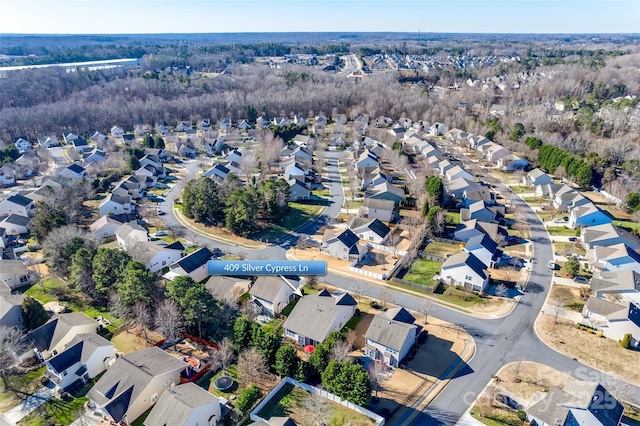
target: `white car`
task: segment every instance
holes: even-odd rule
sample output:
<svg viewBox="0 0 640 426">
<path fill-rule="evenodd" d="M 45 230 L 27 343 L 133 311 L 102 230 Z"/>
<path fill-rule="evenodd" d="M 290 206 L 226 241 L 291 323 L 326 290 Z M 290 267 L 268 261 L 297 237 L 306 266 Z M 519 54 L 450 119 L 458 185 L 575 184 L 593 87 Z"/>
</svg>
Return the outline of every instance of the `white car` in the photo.
<svg viewBox="0 0 640 426">
<path fill-rule="evenodd" d="M 565 223 L 565 220 L 561 218 L 554 218 L 553 221 L 553 223 Z"/>
<path fill-rule="evenodd" d="M 157 237 L 166 236 L 168 235 L 168 232 L 164 230 L 162 230 L 157 232 L 153 235 Z"/>
</svg>

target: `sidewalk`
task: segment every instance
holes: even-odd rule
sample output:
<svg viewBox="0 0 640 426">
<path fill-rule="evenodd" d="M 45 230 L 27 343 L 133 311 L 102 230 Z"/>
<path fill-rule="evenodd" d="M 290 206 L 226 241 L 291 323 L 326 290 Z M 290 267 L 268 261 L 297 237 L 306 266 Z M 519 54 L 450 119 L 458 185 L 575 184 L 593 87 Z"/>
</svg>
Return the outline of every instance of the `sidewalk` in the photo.
<svg viewBox="0 0 640 426">
<path fill-rule="evenodd" d="M 49 384 L 28 397 L 21 403 L 17 406 L 4 413 L 4 419 L 11 424 L 17 424 L 17 423 L 57 394 L 58 390 L 53 383 L 50 382 Z"/>
</svg>

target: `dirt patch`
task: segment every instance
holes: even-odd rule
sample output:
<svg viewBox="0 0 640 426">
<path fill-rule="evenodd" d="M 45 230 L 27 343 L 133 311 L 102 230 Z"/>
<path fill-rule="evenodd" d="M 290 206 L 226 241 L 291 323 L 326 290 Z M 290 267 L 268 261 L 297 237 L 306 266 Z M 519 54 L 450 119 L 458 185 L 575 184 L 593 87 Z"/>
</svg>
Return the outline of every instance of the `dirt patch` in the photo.
<svg viewBox="0 0 640 426">
<path fill-rule="evenodd" d="M 124 331 L 114 336 L 111 340 L 116 349 L 126 354 L 134 352 L 152 346 L 163 339 L 162 335 L 152 331 L 148 331 L 147 334 L 148 340 L 146 340 L 144 334 L 136 328 L 129 331 L 130 332 Z"/>
<path fill-rule="evenodd" d="M 640 362 L 640 352 L 624 349 L 615 341 L 576 328 L 574 323 L 570 323 L 560 320 L 556 325 L 552 316 L 542 315 L 536 322 L 535 327 L 541 339 L 547 344 L 570 357 L 575 358 L 592 367 L 603 371 L 614 376 L 623 377 L 630 382 L 636 385 L 640 385 L 640 370 L 638 366 Z"/>
<path fill-rule="evenodd" d="M 551 386 L 560 387 L 572 377 L 545 365 L 524 361 L 519 364 L 515 362 L 505 365 L 496 375 L 499 379 L 494 381 L 497 386 L 529 402 L 537 392 L 547 392 Z"/>
</svg>

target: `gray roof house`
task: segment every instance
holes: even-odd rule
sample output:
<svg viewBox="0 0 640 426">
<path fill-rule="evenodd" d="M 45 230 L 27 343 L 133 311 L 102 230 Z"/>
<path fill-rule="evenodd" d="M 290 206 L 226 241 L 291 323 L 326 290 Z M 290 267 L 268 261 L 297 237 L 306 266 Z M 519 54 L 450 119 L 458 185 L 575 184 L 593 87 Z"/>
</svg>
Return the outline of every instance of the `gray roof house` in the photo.
<svg viewBox="0 0 640 426">
<path fill-rule="evenodd" d="M 302 295 L 300 288 L 300 280 L 298 277 L 272 276 L 258 276 L 255 281 L 249 292 L 255 309 L 258 314 L 265 314 L 272 317 L 281 313 L 284 308 L 293 300 L 295 295 Z"/>
<path fill-rule="evenodd" d="M 8 236 L 9 235 L 19 235 L 29 233 L 31 218 L 17 214 L 10 214 L 8 215 L 0 215 L 0 227 L 4 228 Z"/>
<path fill-rule="evenodd" d="M 415 343 L 422 328 L 414 323 L 415 319 L 405 308 L 400 307 L 387 310 L 376 315 L 373 319 L 365 334 L 365 339 L 366 343 L 365 354 L 375 360 L 381 360 L 390 367 L 394 368 L 398 366 Z"/>
<path fill-rule="evenodd" d="M 614 303 L 607 300 L 594 297 L 590 297 L 583 309 L 582 316 L 582 323 L 595 328 L 605 337 L 620 342 L 627 333 L 631 335 L 630 346 L 634 348 L 640 347 L 640 302 L 631 302 L 627 301 L 620 303 Z"/>
<path fill-rule="evenodd" d="M 583 245 L 587 248 L 592 248 L 597 245 L 604 246 L 608 246 L 621 243 L 625 244 L 635 251 L 640 250 L 640 239 L 628 231 L 621 227 L 615 226 L 611 223 L 606 223 L 606 224 L 584 227 L 581 231 L 581 238 Z"/>
<path fill-rule="evenodd" d="M 165 391 L 144 421 L 144 426 L 193 426 L 200 425 L 202 426 L 219 424 L 222 418 L 221 411 L 221 403 L 218 398 L 194 383 L 186 383 L 186 384 L 175 386 Z"/>
<path fill-rule="evenodd" d="M 73 338 L 79 334 L 88 333 L 95 333 L 98 327 L 98 323 L 93 319 L 82 313 L 74 312 L 76 313 L 67 313 L 54 316 L 42 326 L 32 331 L 26 335 L 26 339 L 32 343 L 32 349 L 30 355 L 34 355 L 41 360 L 46 360 L 62 351 L 65 347 Z"/>
<path fill-rule="evenodd" d="M 360 239 L 379 244 L 384 243 L 391 233 L 391 229 L 378 219 L 369 219 L 356 216 L 351 216 L 347 222 L 347 228 L 353 231 Z"/>
<path fill-rule="evenodd" d="M 0 333 L 1 333 L 10 328 L 22 329 L 23 327 L 22 306 L 25 296 L 20 294 L 16 295 L 8 293 L 10 294 L 0 294 Z"/>
<path fill-rule="evenodd" d="M 495 223 L 484 222 L 476 219 L 465 221 L 457 224 L 454 233 L 454 239 L 461 241 L 467 241 L 474 236 L 486 234 L 493 240 L 498 243 L 502 242 L 507 235 L 506 229 Z"/>
<path fill-rule="evenodd" d="M 393 219 L 394 215 L 395 204 L 392 200 L 374 199 L 365 197 L 361 207 L 358 212 L 358 216 L 371 219 L 378 219 L 384 222 L 389 222 Z"/>
<path fill-rule="evenodd" d="M 188 365 L 159 348 L 155 346 L 121 356 L 116 361 L 98 381 L 87 394 L 89 401 L 89 406 L 116 423 L 130 424 L 155 404 L 164 392 L 180 382 L 180 374 Z"/>
<path fill-rule="evenodd" d="M 124 213 L 126 214 L 106 215 L 102 216 L 90 225 L 90 230 L 92 235 L 97 238 L 108 238 L 116 235 L 116 231 L 120 225 L 127 223 L 136 224 L 137 220 L 135 213 Z"/>
<path fill-rule="evenodd" d="M 527 410 L 527 420 L 541 426 L 569 426 L 578 425 L 601 426 L 618 426 L 622 418 L 624 408 L 599 382 L 583 382 L 572 379 L 561 388 L 551 387 L 545 398 L 530 406 Z"/>
<path fill-rule="evenodd" d="M 290 187 L 290 201 L 302 201 L 309 200 L 311 196 L 311 190 L 309 185 L 303 181 L 295 177 L 293 177 L 287 181 Z"/>
<path fill-rule="evenodd" d="M 18 194 L 15 194 L 10 196 L 6 199 L 0 202 L 0 215 L 5 215 L 16 214 L 29 217 L 35 214 L 35 204 L 33 200 L 22 195 Z"/>
<path fill-rule="evenodd" d="M 231 301 L 235 301 L 243 294 L 249 291 L 251 284 L 251 277 L 231 276 L 213 275 L 210 276 L 205 285 L 209 291 L 216 300 Z"/>
<path fill-rule="evenodd" d="M 369 187 L 366 192 L 365 196 L 372 199 L 377 199 L 388 200 L 393 201 L 396 205 L 405 200 L 406 196 L 404 190 L 391 184 L 387 182 L 384 182 L 377 185 Z"/>
<path fill-rule="evenodd" d="M 5 283 L 8 288 L 14 289 L 34 282 L 36 278 L 34 274 L 26 268 L 25 264 L 20 260 L 0 259 L 0 281 Z"/>
<path fill-rule="evenodd" d="M 481 292 L 485 290 L 489 280 L 489 274 L 484 263 L 473 254 L 468 252 L 465 252 L 448 257 L 442 265 L 440 276 L 442 281 L 450 285 L 461 286 L 474 291 Z"/>
<path fill-rule="evenodd" d="M 590 289 L 594 294 L 594 298 L 602 298 L 609 294 L 615 294 L 620 296 L 624 300 L 636 300 L 640 301 L 640 273 L 633 270 L 622 270 L 620 271 L 606 271 L 596 272 L 591 279 L 590 284 Z"/>
<path fill-rule="evenodd" d="M 529 186 L 534 187 L 539 185 L 552 184 L 554 183 L 552 177 L 540 169 L 536 168 L 526 173 L 526 174 L 523 178 L 523 183 Z"/>
<path fill-rule="evenodd" d="M 323 342 L 332 331 L 342 329 L 354 314 L 357 303 L 348 293 L 330 293 L 325 289 L 314 295 L 306 295 L 300 299 L 283 325 L 284 337 L 292 339 L 302 345 L 315 345 Z"/>
<path fill-rule="evenodd" d="M 364 247 L 359 245 L 359 238 L 349 229 L 337 232 L 329 229 L 327 229 L 324 234 L 322 239 L 322 243 L 318 250 L 332 256 L 344 260 L 352 261 L 359 260 L 367 253 L 367 249 Z"/>
<path fill-rule="evenodd" d="M 474 219 L 486 222 L 499 222 L 502 215 L 500 213 L 500 209 L 493 206 L 489 206 L 484 200 L 479 200 L 469 205 L 469 207 L 460 209 L 460 217 L 461 221 L 465 221 Z"/>
</svg>

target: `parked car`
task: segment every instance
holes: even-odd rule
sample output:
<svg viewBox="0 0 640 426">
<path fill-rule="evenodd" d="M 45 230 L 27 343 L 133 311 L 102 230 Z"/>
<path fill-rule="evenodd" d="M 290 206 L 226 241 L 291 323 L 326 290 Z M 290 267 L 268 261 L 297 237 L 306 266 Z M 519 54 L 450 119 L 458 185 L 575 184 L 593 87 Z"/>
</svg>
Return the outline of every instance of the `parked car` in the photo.
<svg viewBox="0 0 640 426">
<path fill-rule="evenodd" d="M 587 277 L 583 276 L 575 276 L 574 278 L 574 282 L 578 283 L 585 284 L 589 283 L 589 279 Z"/>
<path fill-rule="evenodd" d="M 575 242 L 579 239 L 576 237 L 569 237 L 569 242 Z"/>
<path fill-rule="evenodd" d="M 157 212 L 158 216 L 162 216 L 166 214 L 164 211 L 158 210 Z"/>
<path fill-rule="evenodd" d="M 157 237 L 166 236 L 168 235 L 168 232 L 164 230 L 162 230 L 155 233 L 156 238 Z"/>
<path fill-rule="evenodd" d="M 548 266 L 549 269 L 555 270 L 556 268 L 556 263 L 553 261 L 549 261 Z"/>
<path fill-rule="evenodd" d="M 520 237 L 512 235 L 513 236 L 507 236 L 506 241 L 509 243 L 516 244 L 520 243 L 521 240 Z"/>
<path fill-rule="evenodd" d="M 565 223 L 565 220 L 562 218 L 554 218 L 553 221 L 553 223 Z"/>
</svg>

